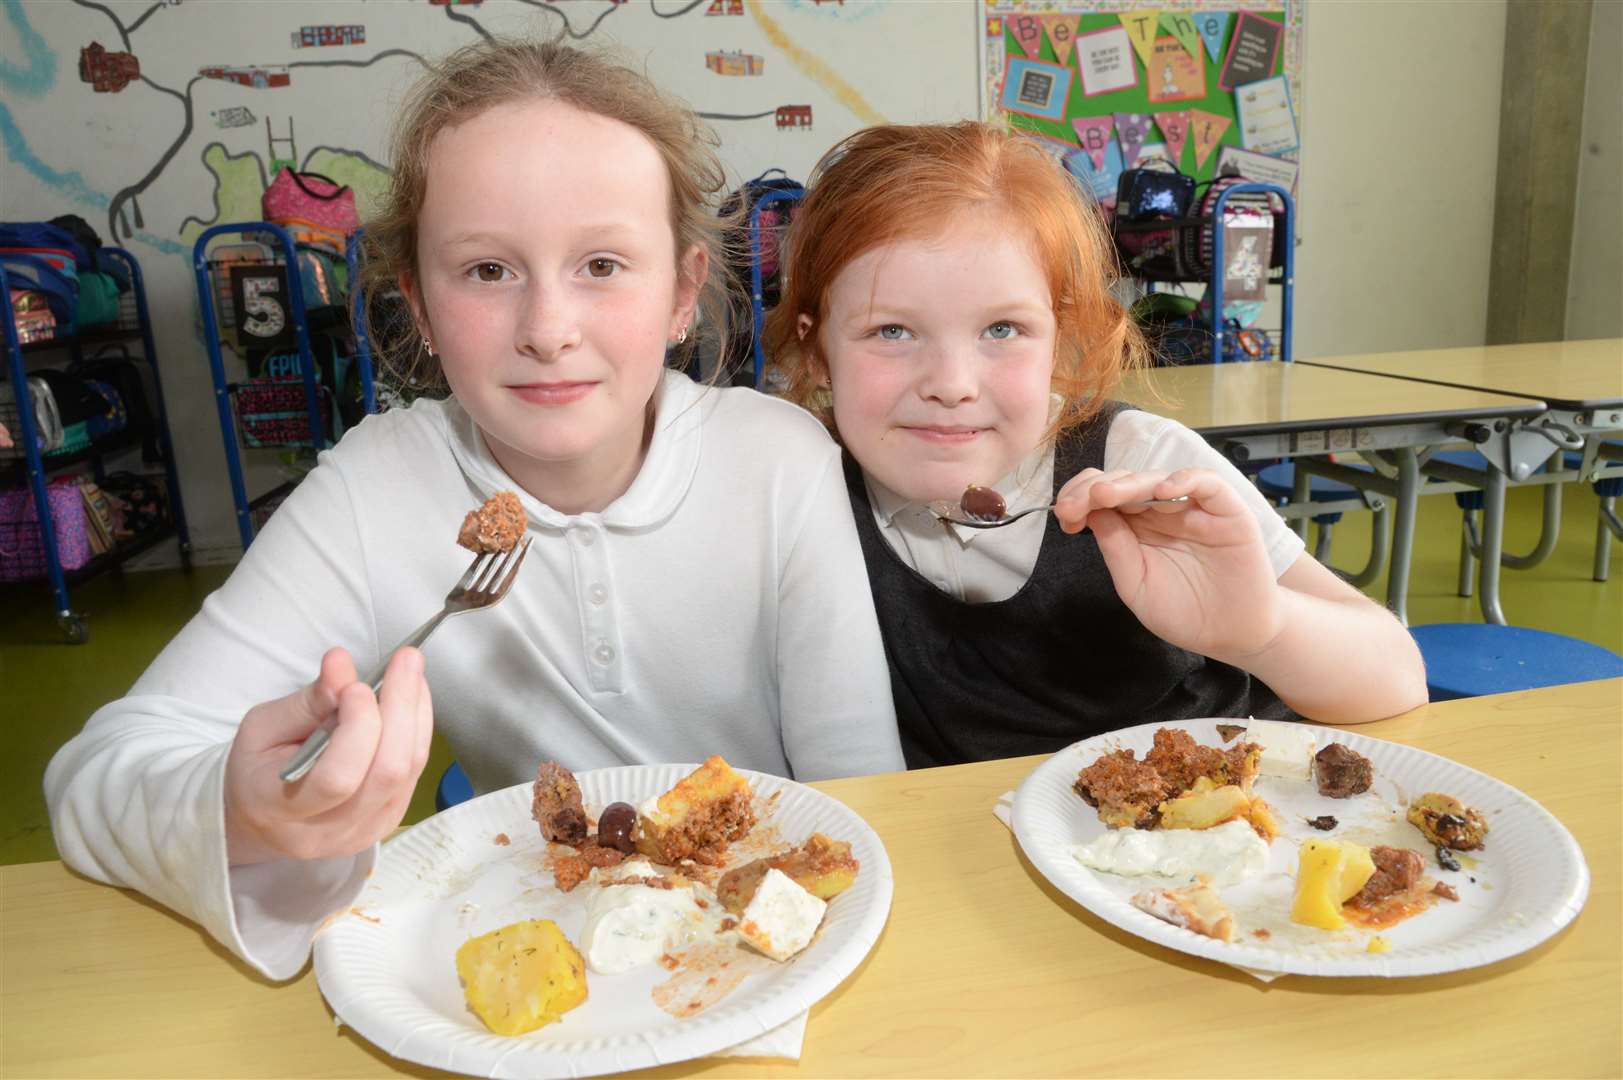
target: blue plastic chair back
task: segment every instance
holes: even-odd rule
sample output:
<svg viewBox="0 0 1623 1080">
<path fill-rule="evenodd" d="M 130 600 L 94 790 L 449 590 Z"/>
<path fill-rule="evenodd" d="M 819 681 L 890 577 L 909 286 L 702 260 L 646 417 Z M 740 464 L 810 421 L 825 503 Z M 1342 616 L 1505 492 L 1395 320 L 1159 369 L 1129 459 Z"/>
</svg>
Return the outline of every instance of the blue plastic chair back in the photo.
<svg viewBox="0 0 1623 1080">
<path fill-rule="evenodd" d="M 435 798 L 436 812 L 443 811 L 450 807 L 471 799 L 474 794 L 470 781 L 458 763 L 453 761 L 443 773 L 436 789 Z"/>
</svg>

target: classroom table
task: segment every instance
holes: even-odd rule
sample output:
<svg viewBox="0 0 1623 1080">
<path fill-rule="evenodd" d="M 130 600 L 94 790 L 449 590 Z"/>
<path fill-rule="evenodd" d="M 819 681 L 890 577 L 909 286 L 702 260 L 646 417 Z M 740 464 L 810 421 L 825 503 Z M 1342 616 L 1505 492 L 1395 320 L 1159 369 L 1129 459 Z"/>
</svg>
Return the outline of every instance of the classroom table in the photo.
<svg viewBox="0 0 1623 1080">
<path fill-rule="evenodd" d="M 1606 441 L 1623 432 L 1623 339 L 1596 339 L 1326 357 L 1302 363 L 1426 383 L 1482 390 L 1544 401 L 1549 409 L 1537 418 L 1502 430 L 1476 429 L 1474 438 L 1490 467 L 1481 470 L 1445 461 L 1422 462 L 1422 472 L 1456 490 L 1480 490 L 1484 495 L 1479 599 L 1486 620 L 1503 623 L 1498 592 L 1498 566 L 1527 570 L 1543 561 L 1555 547 L 1561 523 L 1561 495 L 1565 484 L 1623 477 L 1623 447 Z M 1526 555 L 1508 554 L 1490 540 L 1501 536 L 1505 491 L 1508 484 L 1544 486 L 1543 512 L 1539 539 Z M 1472 547 L 1468 534 L 1462 546 L 1460 593 L 1469 596 Z M 1539 469 L 1557 450 L 1578 450 L 1582 455 L 1577 469 L 1568 469 L 1560 457 Z M 1607 546 L 1597 536 L 1595 578 L 1604 581 Z"/>
<path fill-rule="evenodd" d="M 1130 374 L 1116 396 L 1148 410 L 1177 420 L 1198 432 L 1237 463 L 1288 457 L 1297 461 L 1295 496 L 1280 512 L 1296 521 L 1350 507 L 1384 510 L 1384 504 L 1361 498 L 1333 504 L 1308 500 L 1309 470 L 1343 479 L 1366 492 L 1373 492 L 1392 500 L 1391 568 L 1388 578 L 1387 605 L 1404 622 L 1418 498 L 1425 483 L 1420 470 L 1421 454 L 1436 446 L 1462 440 L 1469 425 L 1508 426 L 1544 413 L 1544 402 L 1495 392 L 1395 379 L 1379 375 L 1295 363 L 1249 362 L 1152 368 Z M 1319 459 L 1330 453 L 1359 453 L 1381 472 L 1361 473 Z M 1365 585 L 1377 571 L 1385 537 L 1384 522 L 1376 518 L 1370 565 L 1354 581 Z"/>
<path fill-rule="evenodd" d="M 1623 1009 L 1623 854 L 1618 823 L 1623 811 L 1623 679 L 1434 704 L 1358 730 L 1438 753 L 1507 782 L 1537 800 L 1574 833 L 1593 876 L 1587 905 L 1572 924 L 1530 952 L 1478 969 L 1410 979 L 1284 977 L 1267 985 L 1226 966 L 1154 945 L 1093 916 L 1038 876 L 992 808 L 1043 759 L 1035 757 L 817 783 L 868 821 L 885 843 L 896 881 L 890 921 L 870 954 L 850 977 L 812 1009 L 801 1061 L 711 1059 L 670 1065 L 647 1075 L 724 1077 L 1144 1075 L 1169 1076 L 1607 1076 L 1623 1073 L 1618 1017 Z M 332 1019 L 309 970 L 281 987 L 255 977 L 195 927 L 135 894 L 87 882 L 53 862 L 0 868 L 3 1071 L 6 1076 L 338 1076 L 441 1075 L 393 1060 Z"/>
</svg>

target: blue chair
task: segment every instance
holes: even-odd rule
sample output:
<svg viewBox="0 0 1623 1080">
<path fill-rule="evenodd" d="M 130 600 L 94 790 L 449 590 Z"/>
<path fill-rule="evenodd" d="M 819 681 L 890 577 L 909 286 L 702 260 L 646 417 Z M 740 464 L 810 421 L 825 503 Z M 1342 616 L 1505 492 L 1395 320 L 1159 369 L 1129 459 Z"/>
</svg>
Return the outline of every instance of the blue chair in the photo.
<svg viewBox="0 0 1623 1080">
<path fill-rule="evenodd" d="M 1623 676 L 1623 658 L 1608 649 L 1564 635 L 1522 627 L 1477 623 L 1443 623 L 1410 627 L 1424 658 L 1430 701 L 1440 701 Z"/>
<path fill-rule="evenodd" d="M 450 807 L 471 799 L 475 795 L 470 782 L 458 763 L 453 761 L 444 772 L 436 789 L 435 798 L 436 812 L 443 811 Z"/>
<path fill-rule="evenodd" d="M 1257 473 L 1256 482 L 1260 491 L 1277 504 L 1289 503 L 1294 496 L 1295 466 L 1291 461 L 1282 461 L 1267 466 Z M 1360 492 L 1353 486 L 1317 475 L 1309 477 L 1309 500 L 1315 502 L 1343 501 L 1360 497 Z M 1342 512 L 1336 511 L 1317 515 L 1309 519 L 1319 527 L 1313 554 L 1320 563 L 1327 563 L 1334 526 L 1341 520 Z M 1377 576 L 1385 561 L 1384 544 L 1372 542 L 1372 557 L 1364 572 L 1349 577 L 1358 585 L 1367 584 Z M 1373 473 L 1369 465 L 1359 462 L 1348 462 L 1347 467 Z M 1377 515 L 1375 525 L 1384 540 L 1385 526 L 1384 515 Z"/>
</svg>

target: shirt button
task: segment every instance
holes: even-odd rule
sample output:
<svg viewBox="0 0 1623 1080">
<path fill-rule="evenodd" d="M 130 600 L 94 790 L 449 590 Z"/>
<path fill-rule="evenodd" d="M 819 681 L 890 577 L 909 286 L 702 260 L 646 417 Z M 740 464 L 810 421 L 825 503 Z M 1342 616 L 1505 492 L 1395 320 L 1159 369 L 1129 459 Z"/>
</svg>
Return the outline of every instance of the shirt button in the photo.
<svg viewBox="0 0 1623 1080">
<path fill-rule="evenodd" d="M 600 606 L 606 602 L 608 594 L 606 587 L 599 583 L 593 583 L 588 590 L 588 598 L 593 605 Z"/>
<path fill-rule="evenodd" d="M 577 528 L 572 533 L 577 543 L 583 547 L 591 547 L 595 542 L 596 536 L 590 529 L 582 528 Z"/>
<path fill-rule="evenodd" d="M 593 657 L 596 662 L 602 665 L 607 665 L 613 662 L 615 655 L 615 649 L 606 641 L 600 641 L 593 651 Z"/>
</svg>

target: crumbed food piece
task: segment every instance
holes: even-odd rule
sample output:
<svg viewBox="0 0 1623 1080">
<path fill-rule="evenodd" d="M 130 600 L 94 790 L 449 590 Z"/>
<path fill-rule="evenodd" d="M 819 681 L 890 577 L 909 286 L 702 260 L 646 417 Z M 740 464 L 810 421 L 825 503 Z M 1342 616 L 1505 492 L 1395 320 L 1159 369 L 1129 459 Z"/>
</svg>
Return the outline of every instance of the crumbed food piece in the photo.
<svg viewBox="0 0 1623 1080">
<path fill-rule="evenodd" d="M 618 850 L 598 844 L 595 838 L 580 845 L 574 855 L 558 855 L 551 860 L 556 887 L 562 892 L 570 892 L 589 876 L 593 869 L 611 867 L 622 863 L 626 856 Z"/>
<path fill-rule="evenodd" d="M 1459 899 L 1458 892 L 1451 886 L 1443 882 L 1437 882 L 1433 887 L 1432 892 L 1436 895 L 1442 898 L 1457 902 Z"/>
<path fill-rule="evenodd" d="M 1213 778 L 1220 783 L 1234 784 L 1249 796 L 1251 792 L 1252 784 L 1259 772 L 1262 747 L 1254 742 L 1243 742 L 1224 750 L 1220 775 Z"/>
<path fill-rule="evenodd" d="M 860 862 L 852 856 L 849 842 L 834 841 L 820 833 L 813 833 L 802 846 L 752 861 L 723 874 L 715 891 L 724 908 L 735 914 L 741 914 L 750 902 L 769 869 L 777 869 L 814 896 L 825 901 L 833 898 L 852 884 L 860 868 Z"/>
<path fill-rule="evenodd" d="M 459 545 L 479 553 L 504 553 L 512 550 L 523 536 L 527 528 L 527 516 L 516 494 L 510 491 L 501 491 L 487 499 L 478 510 L 468 512 L 456 537 Z"/>
<path fill-rule="evenodd" d="M 1246 725 L 1240 724 L 1217 724 L 1216 729 L 1221 740 L 1226 743 L 1231 741 L 1237 736 L 1246 731 Z"/>
<path fill-rule="evenodd" d="M 1158 806 L 1160 828 L 1202 830 L 1211 828 L 1233 819 L 1249 817 L 1252 803 L 1237 785 L 1216 785 L 1209 777 L 1201 776 L 1188 791 L 1174 799 L 1166 800 Z"/>
<path fill-rule="evenodd" d="M 1376 868 L 1350 903 L 1361 906 L 1368 906 L 1388 897 L 1411 889 L 1420 879 L 1424 871 L 1424 861 L 1418 853 L 1408 849 L 1382 845 L 1370 848 L 1370 856 Z"/>
<path fill-rule="evenodd" d="M 654 861 L 672 866 L 685 859 L 713 866 L 723 865 L 727 843 L 742 839 L 756 823 L 751 803 L 753 794 L 748 782 L 718 756 L 714 756 L 656 800 L 652 807 L 644 807 L 639 814 L 637 850 Z"/>
<path fill-rule="evenodd" d="M 1373 781 L 1373 769 L 1370 760 L 1341 743 L 1332 743 L 1317 752 L 1314 759 L 1314 772 L 1318 791 L 1322 795 L 1333 798 L 1345 798 L 1368 791 Z"/>
<path fill-rule="evenodd" d="M 557 763 L 545 762 L 539 767 L 537 778 L 533 785 L 532 818 L 539 824 L 542 835 L 546 840 L 577 846 L 586 840 L 588 832 L 586 815 L 578 782 L 570 771 Z"/>
<path fill-rule="evenodd" d="M 469 1007 L 495 1034 L 515 1036 L 554 1022 L 587 999 L 587 983 L 583 958 L 552 920 L 533 920 L 512 924 L 465 942 L 456 950 L 455 965 Z"/>
<path fill-rule="evenodd" d="M 1203 882 L 1196 885 L 1176 890 L 1156 889 L 1134 895 L 1131 899 L 1133 906 L 1161 920 L 1217 940 L 1232 942 L 1236 936 L 1235 920 L 1214 889 Z"/>
<path fill-rule="evenodd" d="M 1174 797 L 1190 789 L 1198 778 L 1209 775 L 1216 781 L 1224 763 L 1224 751 L 1201 745 L 1186 731 L 1181 729 L 1161 728 L 1154 733 L 1152 749 L 1145 755 L 1145 762 L 1159 774 L 1166 786 L 1169 797 Z"/>
<path fill-rule="evenodd" d="M 1418 828 L 1432 845 L 1459 850 L 1473 850 L 1482 848 L 1489 828 L 1484 816 L 1476 810 L 1465 806 L 1458 799 L 1444 794 L 1432 792 L 1421 795 L 1412 802 L 1407 812 L 1407 819 Z"/>
<path fill-rule="evenodd" d="M 1156 807 L 1167 797 L 1166 785 L 1160 774 L 1148 763 L 1138 761 L 1131 750 L 1122 749 L 1103 755 L 1081 771 L 1072 787 L 1083 800 L 1097 809 L 1100 820 L 1110 828 L 1150 828 L 1155 822 Z"/>
</svg>

